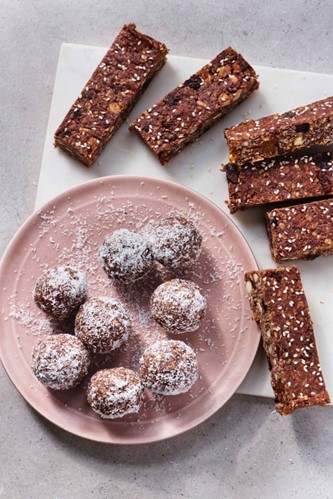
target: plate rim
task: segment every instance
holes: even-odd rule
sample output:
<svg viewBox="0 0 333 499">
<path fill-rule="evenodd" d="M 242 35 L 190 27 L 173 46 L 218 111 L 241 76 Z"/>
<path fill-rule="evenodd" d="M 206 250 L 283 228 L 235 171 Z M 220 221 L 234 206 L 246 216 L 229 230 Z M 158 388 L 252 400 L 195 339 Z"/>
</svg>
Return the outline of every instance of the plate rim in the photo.
<svg viewBox="0 0 333 499">
<path fill-rule="evenodd" d="M 147 175 L 108 175 L 99 177 L 83 182 L 64 190 L 35 210 L 28 217 L 18 229 L 9 242 L 4 252 L 0 261 L 0 286 L 2 277 L 7 261 L 20 238 L 29 225 L 34 222 L 35 217 L 39 214 L 52 208 L 60 202 L 64 202 L 66 197 L 70 196 L 83 188 L 89 190 L 90 186 L 103 184 L 105 182 L 112 182 L 113 178 L 117 182 L 125 181 L 130 182 L 150 182 L 153 184 L 162 184 L 172 189 L 180 189 L 195 197 L 200 198 L 213 209 L 218 211 L 220 215 L 226 219 L 233 229 L 242 239 L 246 248 L 254 263 L 254 269 L 259 267 L 252 249 L 242 232 L 236 225 L 229 215 L 222 210 L 218 205 L 201 193 L 183 184 L 165 179 Z M 222 404 L 200 417 L 195 419 L 193 424 L 187 424 L 185 428 L 175 431 L 171 435 L 143 439 L 139 441 L 133 441 L 130 436 L 127 437 L 123 436 L 121 440 L 112 440 L 112 435 L 107 438 L 103 435 L 98 435 L 94 436 L 83 432 L 79 429 L 75 431 L 62 425 L 34 401 L 32 401 L 25 396 L 11 375 L 11 367 L 7 363 L 3 345 L 0 341 L 0 359 L 4 369 L 8 377 L 16 389 L 27 403 L 41 416 L 54 425 L 72 435 L 91 441 L 102 443 L 117 445 L 140 445 L 163 441 L 183 434 L 193 429 L 210 418 L 229 401 L 245 378 L 255 358 L 260 342 L 259 329 L 247 370 L 242 375 L 234 389 L 224 400 Z M 1 316 L 0 323 L 4 321 Z"/>
</svg>

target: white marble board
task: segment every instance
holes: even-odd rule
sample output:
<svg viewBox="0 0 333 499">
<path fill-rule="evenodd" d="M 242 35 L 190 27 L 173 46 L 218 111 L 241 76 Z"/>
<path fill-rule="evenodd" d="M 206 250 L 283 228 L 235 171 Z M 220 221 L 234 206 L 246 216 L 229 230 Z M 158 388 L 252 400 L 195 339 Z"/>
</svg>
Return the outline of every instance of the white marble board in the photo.
<svg viewBox="0 0 333 499">
<path fill-rule="evenodd" d="M 53 135 L 64 116 L 104 54 L 106 48 L 67 44 L 63 44 L 60 52 L 39 180 L 35 208 L 40 208 L 45 202 L 66 189 L 88 180 L 107 175 L 138 175 L 162 178 L 183 184 L 201 193 L 219 206 L 225 213 L 229 214 L 225 202 L 227 198 L 227 186 L 225 175 L 220 172 L 220 164 L 227 161 L 228 154 L 223 132 L 224 128 L 249 118 L 257 118 L 276 112 L 283 112 L 300 105 L 304 105 L 332 94 L 333 75 L 329 75 L 255 66 L 260 80 L 260 89 L 245 102 L 205 134 L 195 144 L 188 147 L 165 166 L 161 166 L 137 136 L 129 134 L 127 123 L 123 124 L 93 167 L 87 168 L 61 151 L 53 149 Z M 331 331 L 333 322 L 333 256 L 306 262 L 298 262 L 316 331 L 319 352 L 328 390 L 333 394 L 333 343 Z M 205 64 L 208 60 L 169 55 L 167 63 L 151 84 L 129 117 L 130 121 L 173 88 L 183 81 Z M 231 218 L 245 236 L 261 269 L 276 266 L 271 259 L 264 225 L 262 209 L 251 209 Z M 238 389 L 240 393 L 272 397 L 273 393 L 269 381 L 266 360 L 261 347 L 245 380 Z"/>
</svg>

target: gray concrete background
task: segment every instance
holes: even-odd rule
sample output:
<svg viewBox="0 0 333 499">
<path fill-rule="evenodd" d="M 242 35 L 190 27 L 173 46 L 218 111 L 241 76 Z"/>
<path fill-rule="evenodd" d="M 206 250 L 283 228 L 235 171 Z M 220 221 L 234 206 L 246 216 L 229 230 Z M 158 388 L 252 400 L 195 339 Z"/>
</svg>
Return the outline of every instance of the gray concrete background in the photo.
<svg viewBox="0 0 333 499">
<path fill-rule="evenodd" d="M 0 498 L 27 498 L 148 498 L 304 498 L 333 498 L 333 408 L 318 408 L 300 411 L 283 419 L 273 411 L 273 401 L 236 395 L 217 413 L 203 424 L 186 434 L 164 442 L 139 447 L 113 446 L 89 442 L 66 433 L 50 424 L 34 412 L 14 388 L 1 367 L 0 376 Z M 264 65 L 327 73 L 333 73 L 333 33 L 332 28 L 333 4 L 330 0 L 220 1 L 125 1 L 1 0 L 0 20 L 1 54 L 0 60 L 1 144 L 1 254 L 21 224 L 33 210 L 57 60 L 61 43 L 68 42 L 106 46 L 110 44 L 119 28 L 126 22 L 135 21 L 140 29 L 165 42 L 174 54 L 209 58 L 230 44 L 243 53 L 252 63 Z"/>
</svg>

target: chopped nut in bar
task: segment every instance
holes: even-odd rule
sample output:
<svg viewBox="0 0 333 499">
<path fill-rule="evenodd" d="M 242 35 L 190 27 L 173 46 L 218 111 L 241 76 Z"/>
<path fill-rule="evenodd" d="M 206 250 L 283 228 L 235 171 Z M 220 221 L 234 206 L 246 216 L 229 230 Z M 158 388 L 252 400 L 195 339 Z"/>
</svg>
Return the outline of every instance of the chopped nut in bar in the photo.
<svg viewBox="0 0 333 499">
<path fill-rule="evenodd" d="M 320 256 L 333 255 L 333 198 L 314 202 L 276 209 L 266 213 L 266 225 L 273 259 L 277 262 L 300 259 L 310 260 Z"/>
<path fill-rule="evenodd" d="M 288 415 L 298 408 L 319 405 L 324 405 L 330 403 L 330 398 L 325 386 L 318 355 L 313 326 L 307 301 L 298 269 L 294 266 L 266 270 L 246 272 L 245 277 L 245 283 L 249 298 L 254 320 L 259 324 L 270 371 L 271 382 L 275 395 L 276 410 L 282 415 Z"/>
<path fill-rule="evenodd" d="M 79 160 L 87 166 L 91 166 L 97 158 L 108 141 L 128 116 L 137 101 L 153 77 L 166 61 L 167 47 L 163 44 L 152 38 L 137 31 L 135 24 L 129 24 L 124 26 L 80 94 L 55 133 L 55 147 L 59 147 Z"/>
<path fill-rule="evenodd" d="M 333 96 L 281 114 L 275 114 L 255 120 L 250 120 L 225 129 L 224 133 L 227 140 L 230 156 L 230 162 L 239 164 L 252 163 L 277 156 L 291 153 L 302 148 L 308 148 L 315 145 L 327 145 L 333 143 Z"/>
<path fill-rule="evenodd" d="M 256 73 L 240 54 L 229 47 L 216 56 L 216 58 L 193 75 L 133 121 L 130 126 L 130 130 L 138 134 L 162 164 L 166 163 L 187 145 L 192 142 L 219 120 L 249 96 L 259 85 Z"/>
<path fill-rule="evenodd" d="M 263 205 L 288 201 L 296 201 L 333 196 L 333 156 L 330 152 L 299 156 L 285 156 L 239 166 L 235 163 L 228 163 L 225 168 L 228 183 L 229 199 L 228 205 L 230 212 L 234 214 L 237 210 Z"/>
</svg>

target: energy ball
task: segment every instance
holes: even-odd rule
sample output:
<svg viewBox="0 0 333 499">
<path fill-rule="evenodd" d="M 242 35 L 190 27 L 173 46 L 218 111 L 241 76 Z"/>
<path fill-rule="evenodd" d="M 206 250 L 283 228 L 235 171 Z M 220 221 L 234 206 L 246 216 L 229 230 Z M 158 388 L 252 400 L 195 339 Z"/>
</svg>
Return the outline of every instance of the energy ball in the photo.
<svg viewBox="0 0 333 499">
<path fill-rule="evenodd" d="M 129 369 L 122 367 L 107 369 L 101 370 L 94 374 L 89 383 L 87 393 L 87 398 L 88 402 L 94 411 L 103 418 L 108 419 L 120 418 L 128 414 L 135 413 L 139 411 L 143 398 L 143 388 L 140 378 L 137 373 Z"/>
<path fill-rule="evenodd" d="M 84 273 L 68 265 L 63 266 L 59 266 L 45 270 L 41 276 L 37 280 L 33 293 L 34 300 L 37 306 L 44 312 L 57 320 L 62 321 L 74 314 L 81 304 L 86 300 L 87 290 L 86 282 Z"/>
<path fill-rule="evenodd" d="M 154 225 L 151 231 L 149 239 L 154 257 L 158 262 L 168 267 L 177 268 L 189 266 L 195 262 L 200 255 L 201 251 L 202 236 L 192 221 L 180 215 L 168 217 Z"/>
<path fill-rule="evenodd" d="M 192 348 L 182 341 L 174 340 L 162 340 L 154 343 L 145 350 L 139 362 L 140 366 L 140 374 L 143 385 L 148 389 L 158 394 L 167 395 L 176 395 L 187 392 L 192 386 L 198 378 L 198 366 L 196 356 Z"/>
<path fill-rule="evenodd" d="M 175 333 L 182 333 L 194 331 L 198 329 L 205 314 L 207 303 L 205 298 L 201 293 L 199 286 L 192 281 L 180 279 L 173 279 L 158 286 L 152 294 L 150 302 L 152 317 L 163 327 L 169 331 Z"/>
<path fill-rule="evenodd" d="M 106 237 L 98 252 L 98 259 L 102 267 L 109 277 L 113 279 L 124 283 L 128 283 L 143 277 L 147 272 L 151 270 L 154 264 L 154 259 L 147 240 L 139 234 L 130 231 L 126 229 L 119 229 Z"/>
<path fill-rule="evenodd" d="M 131 325 L 130 315 L 123 305 L 117 300 L 113 298 L 104 296 L 89 298 L 80 308 L 75 319 L 75 334 L 84 344 L 88 349 L 95 353 L 106 354 L 120 347 L 128 338 Z"/>
<path fill-rule="evenodd" d="M 88 352 L 81 341 L 72 335 L 66 334 L 49 335 L 40 341 L 33 349 L 32 362 L 32 369 L 35 375 L 42 384 L 54 390 L 67 390 L 74 387 L 80 383 L 87 374 L 90 362 L 89 356 Z"/>
</svg>

